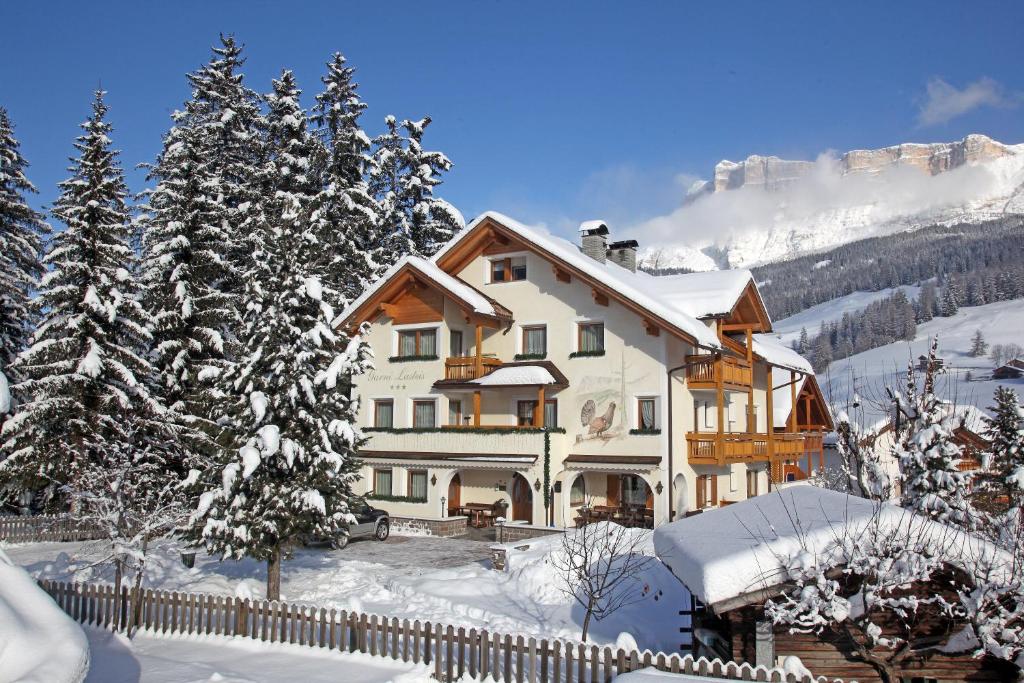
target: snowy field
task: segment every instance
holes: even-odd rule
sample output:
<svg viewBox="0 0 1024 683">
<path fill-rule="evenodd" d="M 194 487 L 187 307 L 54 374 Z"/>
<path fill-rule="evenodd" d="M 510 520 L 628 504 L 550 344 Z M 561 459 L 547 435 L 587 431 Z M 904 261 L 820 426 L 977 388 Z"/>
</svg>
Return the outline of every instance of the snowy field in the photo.
<svg viewBox="0 0 1024 683">
<path fill-rule="evenodd" d="M 247 639 L 218 636 L 172 636 L 139 632 L 132 641 L 121 635 L 87 626 L 86 631 L 94 660 L 85 683 L 253 683 L 269 681 L 300 681 L 307 683 L 423 683 L 431 679 L 426 666 L 394 661 L 361 653 L 342 653 L 284 644 L 258 642 Z"/>
<path fill-rule="evenodd" d="M 983 410 L 990 406 L 995 388 L 1000 385 L 1011 386 L 1024 396 L 1024 380 L 1010 380 L 994 381 L 989 378 L 993 363 L 986 357 L 973 358 L 968 355 L 972 337 L 979 328 L 989 345 L 1019 343 L 1024 335 L 1024 300 L 1017 299 L 962 309 L 952 317 L 934 319 L 918 326 L 916 338 L 911 342 L 899 342 L 863 352 L 831 364 L 827 371 L 818 377 L 826 399 L 836 408 L 845 409 L 849 398 L 855 391 L 865 404 L 865 420 L 871 422 L 883 414 L 878 404 L 885 403 L 885 387 L 889 385 L 899 386 L 905 377 L 908 360 L 926 354 L 933 336 L 938 335 L 940 355 L 945 361 L 947 368 L 941 379 L 942 396 L 960 405 L 973 405 Z M 973 377 L 968 381 L 967 372 Z"/>
<path fill-rule="evenodd" d="M 501 572 L 490 569 L 490 544 L 456 539 L 395 536 L 387 542 L 357 541 L 340 551 L 317 548 L 301 548 L 283 565 L 282 600 L 395 617 L 481 628 L 508 634 L 579 640 L 584 611 L 560 590 L 560 581 L 551 564 L 550 555 L 560 549 L 560 536 L 516 543 L 509 548 L 508 571 Z M 591 627 L 591 641 L 600 644 L 620 643 L 669 652 L 679 650 L 679 610 L 689 606 L 689 597 L 683 586 L 654 558 L 634 586 L 639 600 Z M 263 598 L 266 565 L 249 560 L 220 562 L 200 552 L 192 570 L 180 563 L 179 544 L 161 541 L 152 554 L 145 584 L 150 588 Z M 13 561 L 41 579 L 111 582 L 111 571 L 89 566 L 99 549 L 91 543 L 10 544 L 4 548 Z M 648 540 L 645 551 L 653 556 L 653 544 Z"/>
<path fill-rule="evenodd" d="M 909 300 L 914 301 L 919 295 L 921 287 L 914 285 L 906 285 L 894 288 L 889 288 L 873 292 L 858 291 L 814 306 L 787 318 L 773 322 L 773 331 L 784 344 L 788 346 L 799 340 L 800 332 L 803 327 L 807 330 L 809 337 L 813 337 L 818 332 L 822 322 L 828 323 L 840 320 L 845 313 L 854 314 L 876 301 L 889 297 L 898 289 L 903 291 Z"/>
</svg>

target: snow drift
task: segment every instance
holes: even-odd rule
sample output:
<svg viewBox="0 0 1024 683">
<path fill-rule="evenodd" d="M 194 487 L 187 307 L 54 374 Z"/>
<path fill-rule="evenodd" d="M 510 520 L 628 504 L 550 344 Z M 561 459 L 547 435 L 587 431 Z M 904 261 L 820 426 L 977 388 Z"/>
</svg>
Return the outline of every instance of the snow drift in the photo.
<svg viewBox="0 0 1024 683">
<path fill-rule="evenodd" d="M 83 680 L 89 668 L 89 650 L 86 637 L 81 628 L 57 606 L 24 570 L 14 565 L 4 552 L 0 550 L 0 681 L 26 683 L 76 683 Z"/>
</svg>

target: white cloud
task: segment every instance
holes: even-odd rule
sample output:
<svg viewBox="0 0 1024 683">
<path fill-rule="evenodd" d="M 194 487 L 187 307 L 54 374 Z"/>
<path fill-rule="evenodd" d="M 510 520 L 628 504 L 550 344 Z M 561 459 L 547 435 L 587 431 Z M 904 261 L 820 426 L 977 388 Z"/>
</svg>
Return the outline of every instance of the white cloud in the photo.
<svg viewBox="0 0 1024 683">
<path fill-rule="evenodd" d="M 987 106 L 996 107 L 1014 106 L 1019 98 L 1007 94 L 1003 86 L 991 78 L 983 77 L 959 89 L 940 78 L 934 77 L 926 84 L 926 96 L 918 115 L 918 125 L 927 126 L 945 123 L 978 108 Z"/>
</svg>

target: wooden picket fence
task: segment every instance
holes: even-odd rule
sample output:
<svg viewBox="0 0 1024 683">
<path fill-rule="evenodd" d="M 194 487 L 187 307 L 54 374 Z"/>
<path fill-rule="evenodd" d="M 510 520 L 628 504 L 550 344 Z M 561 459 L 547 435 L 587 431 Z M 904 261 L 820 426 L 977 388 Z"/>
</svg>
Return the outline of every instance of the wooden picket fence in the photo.
<svg viewBox="0 0 1024 683">
<path fill-rule="evenodd" d="M 367 654 L 431 666 L 435 679 L 451 683 L 466 674 L 483 679 L 488 675 L 500 683 L 609 683 L 619 674 L 647 667 L 667 671 L 746 681 L 810 682 L 775 670 L 660 653 L 630 651 L 554 640 L 505 635 L 478 629 L 362 614 L 349 611 L 211 595 L 163 591 L 147 589 L 138 593 L 125 587 L 118 597 L 112 585 L 74 584 L 42 580 L 38 583 L 66 613 L 80 623 L 117 630 L 127 628 L 131 611 L 137 607 L 138 627 L 154 633 L 211 634 Z"/>
<path fill-rule="evenodd" d="M 0 515 L 0 541 L 16 543 L 45 542 L 64 542 L 94 540 L 102 537 L 101 531 L 97 527 L 85 524 L 68 515 L 28 515 L 24 516 L 14 515 Z"/>
</svg>

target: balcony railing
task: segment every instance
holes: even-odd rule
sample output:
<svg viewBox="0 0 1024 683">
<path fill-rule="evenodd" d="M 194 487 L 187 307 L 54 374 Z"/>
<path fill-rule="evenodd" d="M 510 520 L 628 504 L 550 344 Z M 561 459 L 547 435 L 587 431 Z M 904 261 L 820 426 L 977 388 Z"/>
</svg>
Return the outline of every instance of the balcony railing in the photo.
<svg viewBox="0 0 1024 683">
<path fill-rule="evenodd" d="M 716 359 L 713 354 L 687 356 L 687 381 L 690 388 L 695 389 L 707 388 L 712 389 L 716 388 L 720 378 L 723 385 L 729 387 L 749 387 L 752 383 L 752 371 L 751 364 L 746 360 L 728 356 L 722 356 Z"/>
<path fill-rule="evenodd" d="M 445 379 L 467 381 L 488 375 L 502 365 L 502 361 L 498 358 L 487 356 L 481 358 L 482 364 L 480 373 L 477 372 L 475 356 L 464 356 L 462 357 L 448 357 L 445 362 Z"/>
<path fill-rule="evenodd" d="M 693 464 L 706 464 L 769 461 L 768 435 L 761 433 L 723 433 L 721 441 L 721 451 L 719 447 L 718 433 L 692 432 L 687 434 L 689 462 Z M 774 452 L 776 458 L 791 459 L 805 455 L 805 435 L 797 433 L 776 433 L 774 437 Z"/>
</svg>

